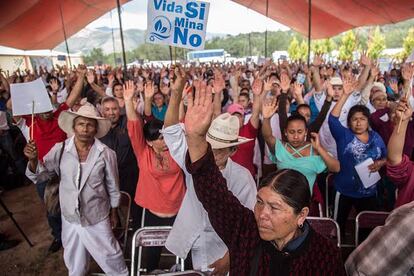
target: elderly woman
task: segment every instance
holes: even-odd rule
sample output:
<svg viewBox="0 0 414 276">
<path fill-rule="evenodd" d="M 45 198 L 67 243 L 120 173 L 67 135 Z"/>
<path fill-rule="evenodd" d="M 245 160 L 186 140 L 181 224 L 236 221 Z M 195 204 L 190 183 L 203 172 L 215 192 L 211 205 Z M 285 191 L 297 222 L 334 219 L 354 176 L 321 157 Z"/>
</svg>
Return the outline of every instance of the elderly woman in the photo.
<svg viewBox="0 0 414 276">
<path fill-rule="evenodd" d="M 306 217 L 309 211 L 310 191 L 306 178 L 297 171 L 289 170 L 282 170 L 273 174 L 262 183 L 258 192 L 256 205 L 253 211 L 243 207 L 240 203 L 227 188 L 226 183 L 215 162 L 212 150 L 206 140 L 206 134 L 210 124 L 212 115 L 212 97 L 211 92 L 201 91 L 195 95 L 195 100 L 190 93 L 185 123 L 188 144 L 187 169 L 192 175 L 197 196 L 207 211 L 212 225 L 217 233 L 229 248 L 230 260 L 230 275 L 242 275 L 345 275 L 339 249 L 333 244 L 314 231 L 306 221 Z"/>
<path fill-rule="evenodd" d="M 369 129 L 369 121 L 370 113 L 368 107 L 361 105 L 356 105 L 351 108 L 348 114 L 347 121 L 349 129 L 341 125 L 339 118 L 343 107 L 348 98 L 353 92 L 356 85 L 353 80 L 346 80 L 344 83 L 344 92 L 336 104 L 329 117 L 328 121 L 331 132 L 336 142 L 341 171 L 334 176 L 335 188 L 337 192 L 335 200 L 335 218 L 342 229 L 344 229 L 347 218 L 353 206 L 359 212 L 366 210 L 375 210 L 377 206 L 376 193 L 377 195 L 377 182 L 373 185 L 369 186 L 363 183 L 360 176 L 357 172 L 355 167 L 371 158 L 374 162 L 368 166 L 369 174 L 377 172 L 385 165 L 386 149 L 385 145 L 379 134 Z"/>
</svg>

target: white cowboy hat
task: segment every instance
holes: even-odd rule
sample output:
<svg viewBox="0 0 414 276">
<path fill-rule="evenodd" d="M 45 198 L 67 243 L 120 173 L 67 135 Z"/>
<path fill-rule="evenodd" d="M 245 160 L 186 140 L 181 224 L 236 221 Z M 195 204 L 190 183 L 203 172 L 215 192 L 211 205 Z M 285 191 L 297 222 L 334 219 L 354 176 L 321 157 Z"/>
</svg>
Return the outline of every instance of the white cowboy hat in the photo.
<svg viewBox="0 0 414 276">
<path fill-rule="evenodd" d="M 230 147 L 246 143 L 253 140 L 243 137 L 239 136 L 239 118 L 228 113 L 223 113 L 212 121 L 211 125 L 208 130 L 206 139 L 211 145 L 212 149 L 221 149 Z"/>
<path fill-rule="evenodd" d="M 98 125 L 97 132 L 95 136 L 97 138 L 101 138 L 107 134 L 111 127 L 111 123 L 108 119 L 101 117 L 96 109 L 93 105 L 86 104 L 80 107 L 77 112 L 71 111 L 63 111 L 60 115 L 58 119 L 58 123 L 60 128 L 69 136 L 74 135 L 73 126 L 73 122 L 75 118 L 80 117 L 84 117 L 97 120 Z"/>
</svg>

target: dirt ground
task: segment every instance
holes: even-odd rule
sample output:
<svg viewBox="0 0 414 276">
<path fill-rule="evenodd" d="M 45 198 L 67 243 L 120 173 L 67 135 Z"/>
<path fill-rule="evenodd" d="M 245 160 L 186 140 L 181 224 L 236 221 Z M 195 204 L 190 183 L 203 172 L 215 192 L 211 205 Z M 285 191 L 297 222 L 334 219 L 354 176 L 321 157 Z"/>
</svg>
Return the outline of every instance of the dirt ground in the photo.
<svg viewBox="0 0 414 276">
<path fill-rule="evenodd" d="M 0 275 L 67 275 L 67 271 L 63 259 L 63 249 L 57 252 L 52 254 L 47 253 L 48 248 L 52 241 L 52 237 L 48 226 L 44 207 L 39 198 L 33 184 L 28 185 L 4 192 L 0 195 L 7 208 L 13 213 L 15 219 L 33 244 L 33 248 L 29 246 L 4 210 L 0 206 L 0 232 L 5 234 L 11 239 L 16 239 L 20 240 L 20 244 L 16 247 L 5 251 L 0 251 Z"/>
</svg>

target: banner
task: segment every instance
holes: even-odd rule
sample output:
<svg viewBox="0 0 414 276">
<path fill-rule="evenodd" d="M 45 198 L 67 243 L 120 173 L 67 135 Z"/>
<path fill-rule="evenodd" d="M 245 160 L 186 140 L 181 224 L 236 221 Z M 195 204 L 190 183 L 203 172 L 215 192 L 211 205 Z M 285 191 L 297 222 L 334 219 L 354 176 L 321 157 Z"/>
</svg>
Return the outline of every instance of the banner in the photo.
<svg viewBox="0 0 414 276">
<path fill-rule="evenodd" d="M 147 31 L 146 42 L 157 44 L 162 44 L 191 49 L 200 50 L 204 49 L 208 15 L 210 3 L 198 1 L 184 0 L 148 0 L 148 12 Z"/>
</svg>

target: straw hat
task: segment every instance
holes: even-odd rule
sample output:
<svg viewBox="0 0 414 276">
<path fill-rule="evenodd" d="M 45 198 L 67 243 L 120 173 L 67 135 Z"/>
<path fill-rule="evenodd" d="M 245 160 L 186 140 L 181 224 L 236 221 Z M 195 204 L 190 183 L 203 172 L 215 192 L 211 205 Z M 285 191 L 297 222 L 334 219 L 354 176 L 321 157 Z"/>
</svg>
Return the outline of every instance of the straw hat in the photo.
<svg viewBox="0 0 414 276">
<path fill-rule="evenodd" d="M 339 77 L 332 77 L 330 80 L 330 84 L 333 86 L 342 86 L 343 84 L 342 79 Z"/>
<path fill-rule="evenodd" d="M 211 145 L 212 149 L 221 149 L 230 147 L 246 143 L 253 140 L 243 137 L 239 136 L 239 120 L 237 116 L 230 115 L 229 113 L 224 113 L 214 119 L 207 133 L 206 139 Z"/>
<path fill-rule="evenodd" d="M 107 134 L 111 127 L 111 123 L 108 119 L 101 117 L 96 109 L 93 105 L 84 105 L 79 108 L 77 112 L 69 111 L 63 111 L 60 115 L 58 119 L 58 123 L 60 128 L 69 136 L 74 135 L 73 126 L 73 122 L 75 118 L 80 117 L 84 117 L 97 120 L 98 125 L 97 132 L 95 136 L 97 138 L 101 138 Z"/>
</svg>

